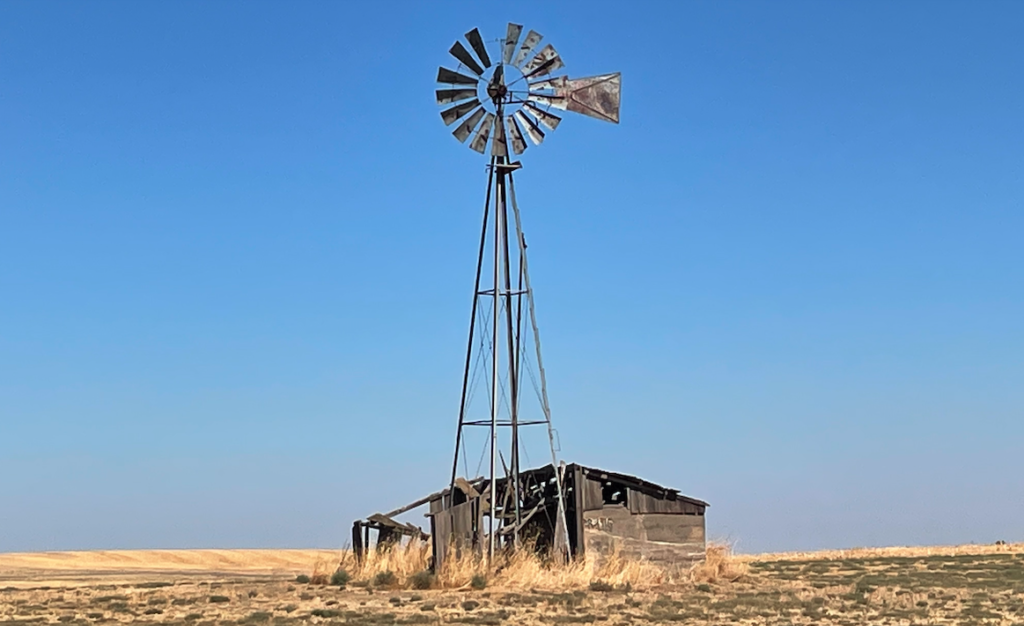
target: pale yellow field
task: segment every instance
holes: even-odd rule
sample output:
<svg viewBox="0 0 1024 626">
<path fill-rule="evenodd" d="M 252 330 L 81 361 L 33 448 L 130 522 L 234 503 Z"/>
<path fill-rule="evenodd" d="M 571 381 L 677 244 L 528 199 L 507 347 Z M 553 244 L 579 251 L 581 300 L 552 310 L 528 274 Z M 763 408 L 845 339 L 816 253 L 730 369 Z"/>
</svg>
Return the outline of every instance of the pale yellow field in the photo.
<svg viewBox="0 0 1024 626">
<path fill-rule="evenodd" d="M 35 553 L 0 553 L 0 581 L 3 585 L 19 587 L 46 584 L 86 584 L 92 581 L 125 582 L 156 576 L 167 577 L 218 575 L 293 577 L 298 574 L 311 572 L 317 562 L 336 562 L 341 551 L 311 550 L 159 550 L 47 552 Z"/>
</svg>

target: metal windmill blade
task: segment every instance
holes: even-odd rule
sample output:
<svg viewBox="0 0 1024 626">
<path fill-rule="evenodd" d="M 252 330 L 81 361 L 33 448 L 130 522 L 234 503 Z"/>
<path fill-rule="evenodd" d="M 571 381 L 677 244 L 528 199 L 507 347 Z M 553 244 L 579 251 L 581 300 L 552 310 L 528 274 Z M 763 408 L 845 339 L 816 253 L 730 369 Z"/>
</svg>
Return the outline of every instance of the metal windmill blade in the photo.
<svg viewBox="0 0 1024 626">
<path fill-rule="evenodd" d="M 524 76 L 528 78 L 535 76 L 541 76 L 553 72 L 565 66 L 554 47 L 548 44 L 527 63 L 522 68 Z"/>
<path fill-rule="evenodd" d="M 491 144 L 492 148 L 491 153 L 494 157 L 508 157 L 508 148 L 506 140 L 506 133 L 503 118 L 496 116 L 494 120 L 494 135 Z"/>
<path fill-rule="evenodd" d="M 468 113 L 481 104 L 479 100 L 474 98 L 473 100 L 464 103 L 458 104 L 441 112 L 442 118 L 445 124 L 449 126 L 463 116 Z"/>
<path fill-rule="evenodd" d="M 510 23 L 508 23 L 506 37 L 504 42 L 502 62 L 507 65 L 512 63 L 512 57 L 515 52 L 519 37 L 522 30 L 522 25 Z"/>
<path fill-rule="evenodd" d="M 449 52 L 464 65 L 479 76 L 483 74 L 484 70 L 460 42 L 456 41 L 450 49 Z"/>
<path fill-rule="evenodd" d="M 439 67 L 437 81 L 439 83 L 454 85 L 456 84 L 471 85 L 477 85 L 480 79 L 476 77 L 471 77 L 443 67 Z"/>
<path fill-rule="evenodd" d="M 457 127 L 453 134 L 460 142 L 464 143 L 469 136 L 476 127 L 479 121 L 484 117 L 485 113 L 483 108 L 479 107 Z"/>
<path fill-rule="evenodd" d="M 522 44 L 512 64 L 519 68 L 526 58 L 543 38 L 544 37 L 535 31 L 529 31 Z"/>
<path fill-rule="evenodd" d="M 530 114 L 542 124 L 551 130 L 555 130 L 561 121 L 562 118 L 539 108 L 531 102 L 526 102 L 523 107 L 523 110 Z"/>
<path fill-rule="evenodd" d="M 543 142 L 545 135 L 543 131 L 539 128 L 535 122 L 528 117 L 521 110 L 514 113 L 515 120 L 521 124 L 523 129 L 535 145 L 539 145 Z"/>
<path fill-rule="evenodd" d="M 506 122 L 513 152 L 517 155 L 521 154 L 527 149 L 527 145 L 520 128 L 514 117 L 510 115 L 506 118 Z"/>
<path fill-rule="evenodd" d="M 471 46 L 476 53 L 478 57 L 482 62 L 484 68 L 488 68 L 492 65 L 482 38 L 478 29 L 475 28 L 465 34 L 465 35 Z"/>
<path fill-rule="evenodd" d="M 470 144 L 470 148 L 482 154 L 486 149 L 487 143 L 495 117 L 492 113 L 486 113 L 483 122 L 476 131 Z"/>
<path fill-rule="evenodd" d="M 444 104 L 462 101 L 476 97 L 477 91 L 474 87 L 473 89 L 445 89 L 436 91 L 436 96 L 438 104 Z"/>
</svg>

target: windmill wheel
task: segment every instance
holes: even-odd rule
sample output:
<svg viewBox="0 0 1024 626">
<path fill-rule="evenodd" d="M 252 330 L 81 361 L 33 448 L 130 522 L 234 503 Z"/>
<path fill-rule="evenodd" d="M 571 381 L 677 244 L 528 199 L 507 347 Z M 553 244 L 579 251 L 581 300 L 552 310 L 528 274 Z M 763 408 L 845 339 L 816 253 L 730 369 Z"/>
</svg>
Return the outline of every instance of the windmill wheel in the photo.
<svg viewBox="0 0 1024 626">
<path fill-rule="evenodd" d="M 521 41 L 522 25 L 509 23 L 505 38 L 493 41 L 493 51 L 497 53 L 493 62 L 479 30 L 475 28 L 464 35 L 470 49 L 457 40 L 448 52 L 459 62 L 457 69 L 439 68 L 437 82 L 445 86 L 436 90 L 437 104 L 450 106 L 441 111 L 442 120 L 449 126 L 459 122 L 452 134 L 460 141 L 479 153 L 486 153 L 489 143 L 492 156 L 508 157 L 509 147 L 516 156 L 527 150 L 526 136 L 535 145 L 542 143 L 547 131 L 555 130 L 562 120 L 551 109 L 576 112 L 613 123 L 619 123 L 621 75 L 617 73 L 572 79 L 563 74 L 564 63 L 554 47 L 548 44 L 538 50 L 543 37 L 531 29 Z"/>
</svg>

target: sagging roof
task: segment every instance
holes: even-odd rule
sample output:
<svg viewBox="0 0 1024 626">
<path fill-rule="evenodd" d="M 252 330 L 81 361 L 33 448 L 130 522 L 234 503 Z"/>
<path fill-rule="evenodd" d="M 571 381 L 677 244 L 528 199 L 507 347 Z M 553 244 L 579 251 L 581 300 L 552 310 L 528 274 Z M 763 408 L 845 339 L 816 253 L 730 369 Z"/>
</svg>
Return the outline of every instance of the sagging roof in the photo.
<svg viewBox="0 0 1024 626">
<path fill-rule="evenodd" d="M 678 490 L 659 485 L 634 476 L 578 465 L 585 476 L 602 480 L 607 480 L 621 484 L 651 496 L 672 500 L 679 500 L 706 507 L 711 506 L 703 501 L 680 494 Z"/>
<path fill-rule="evenodd" d="M 589 478 L 614 482 L 651 496 L 668 500 L 678 500 L 705 507 L 710 506 L 707 502 L 680 494 L 678 490 L 662 486 L 635 476 L 585 466 L 573 463 L 566 466 L 565 470 L 567 474 L 572 472 L 577 466 Z M 520 471 L 520 476 L 553 475 L 553 465 L 549 464 L 538 468 Z M 419 504 L 440 499 L 449 493 L 449 487 L 420 500 Z M 486 479 L 482 476 L 469 481 L 460 480 L 458 481 L 479 489 L 486 484 Z"/>
</svg>

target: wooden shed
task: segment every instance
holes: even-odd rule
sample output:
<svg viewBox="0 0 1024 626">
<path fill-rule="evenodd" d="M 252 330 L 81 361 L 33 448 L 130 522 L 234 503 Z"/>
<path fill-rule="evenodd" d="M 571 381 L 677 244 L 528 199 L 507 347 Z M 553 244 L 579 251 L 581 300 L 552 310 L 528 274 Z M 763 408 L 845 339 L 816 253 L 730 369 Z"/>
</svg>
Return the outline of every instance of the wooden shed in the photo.
<svg viewBox="0 0 1024 626">
<path fill-rule="evenodd" d="M 682 495 L 677 491 L 633 476 L 572 464 L 559 466 L 568 527 L 563 532 L 558 523 L 556 469 L 551 465 L 519 473 L 519 482 L 525 505 L 517 514 L 518 525 L 502 525 L 503 541 L 514 531 L 526 537 L 540 550 L 557 547 L 560 537 L 567 537 L 572 558 L 597 557 L 614 553 L 639 557 L 668 566 L 688 566 L 704 557 L 706 502 Z M 454 490 L 444 489 L 385 515 L 377 514 L 353 525 L 353 544 L 358 554 L 370 547 L 369 529 L 379 529 L 378 542 L 395 540 L 402 535 L 416 536 L 420 529 L 393 521 L 393 516 L 429 504 L 430 536 L 435 568 L 440 567 L 451 551 L 482 551 L 486 541 L 485 517 L 490 514 L 489 486 L 484 478 L 469 480 L 459 478 Z M 509 501 L 509 479 L 496 482 L 498 517 L 512 515 L 500 503 Z"/>
<path fill-rule="evenodd" d="M 567 467 L 569 496 L 567 511 L 574 556 L 610 554 L 614 551 L 668 565 L 689 565 L 704 557 L 706 536 L 705 513 L 708 503 L 681 494 L 677 491 L 628 475 L 573 464 Z"/>
</svg>

